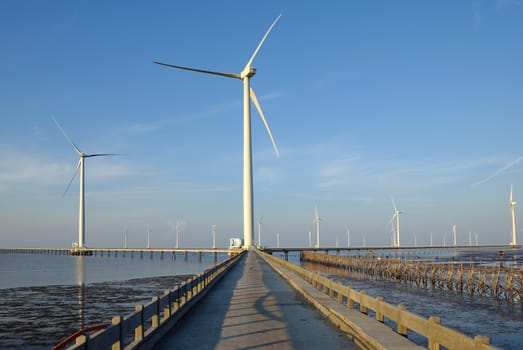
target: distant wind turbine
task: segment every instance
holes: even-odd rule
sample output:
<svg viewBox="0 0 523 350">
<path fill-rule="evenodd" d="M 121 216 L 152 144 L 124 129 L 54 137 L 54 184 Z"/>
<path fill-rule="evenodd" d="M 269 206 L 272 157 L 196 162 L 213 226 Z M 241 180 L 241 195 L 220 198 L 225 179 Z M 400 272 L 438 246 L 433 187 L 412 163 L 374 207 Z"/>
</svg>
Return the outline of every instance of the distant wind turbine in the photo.
<svg viewBox="0 0 523 350">
<path fill-rule="evenodd" d="M 258 245 L 261 249 L 262 246 L 261 241 L 261 228 L 263 220 L 263 215 L 258 222 Z"/>
<path fill-rule="evenodd" d="M 243 163 L 243 193 L 244 227 L 244 246 L 248 248 L 252 248 L 253 232 L 253 191 L 251 135 L 250 100 L 252 100 L 259 113 L 266 128 L 274 148 L 277 157 L 279 157 L 279 153 L 271 132 L 260 106 L 253 89 L 250 86 L 250 78 L 255 75 L 256 69 L 251 65 L 267 37 L 281 16 L 282 15 L 278 15 L 264 35 L 248 62 L 240 73 L 226 73 L 193 68 L 173 65 L 159 62 L 154 63 L 173 68 L 208 74 L 243 80 L 243 102 L 244 106 L 243 131 L 243 150 L 244 156 Z"/>
<path fill-rule="evenodd" d="M 394 208 L 394 212 L 392 217 L 391 219 L 391 223 L 395 218 L 396 220 L 396 243 L 395 241 L 396 247 L 400 247 L 401 246 L 400 241 L 400 214 L 402 214 L 404 213 L 399 210 L 398 209 L 394 200 L 394 198 L 392 198 L 392 203 Z"/>
<path fill-rule="evenodd" d="M 344 225 L 346 233 L 347 239 L 347 247 L 350 247 L 350 231 L 348 226 L 346 225 Z"/>
<path fill-rule="evenodd" d="M 511 245 L 517 245 L 516 228 L 515 209 L 517 202 L 513 201 L 513 188 L 511 184 L 509 202 L 509 206 L 511 211 L 512 225 L 512 240 L 510 244 Z"/>
<path fill-rule="evenodd" d="M 214 223 L 212 226 L 212 235 L 213 241 L 212 248 L 215 249 L 216 247 L 216 233 L 215 228 L 216 230 L 216 226 Z"/>
<path fill-rule="evenodd" d="M 324 220 L 319 216 L 316 204 L 315 205 L 315 216 L 313 222 L 314 223 L 316 224 L 316 235 L 317 237 L 316 248 L 320 248 L 320 221 Z"/>
<path fill-rule="evenodd" d="M 452 229 L 453 235 L 453 245 L 456 246 L 457 244 L 457 237 L 456 226 L 454 223 L 453 227 L 453 231 Z"/>
<path fill-rule="evenodd" d="M 52 118 L 56 125 L 59 129 L 68 142 L 70 143 L 77 153 L 79 157 L 79 161 L 75 171 L 64 192 L 63 195 L 65 195 L 69 189 L 75 177 L 80 169 L 80 179 L 79 202 L 78 241 L 78 248 L 85 248 L 85 199 L 84 201 L 85 188 L 84 181 L 85 177 L 84 162 L 85 158 L 117 155 L 118 154 L 106 153 L 86 154 L 79 149 L 69 137 L 65 131 L 56 120 L 55 118 Z"/>
</svg>

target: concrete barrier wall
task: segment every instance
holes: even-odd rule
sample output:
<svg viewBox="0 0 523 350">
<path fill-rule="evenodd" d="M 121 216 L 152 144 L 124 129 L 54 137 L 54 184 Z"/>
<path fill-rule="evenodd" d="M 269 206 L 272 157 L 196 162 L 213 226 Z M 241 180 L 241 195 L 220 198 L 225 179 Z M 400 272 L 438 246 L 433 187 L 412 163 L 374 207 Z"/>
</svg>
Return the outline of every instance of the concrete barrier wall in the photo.
<svg viewBox="0 0 523 350">
<path fill-rule="evenodd" d="M 395 331 L 400 334 L 406 336 L 409 330 L 422 336 L 427 339 L 430 350 L 439 350 L 441 346 L 453 350 L 489 350 L 497 348 L 490 345 L 490 339 L 485 336 L 477 336 L 473 338 L 440 324 L 440 317 L 425 318 L 410 312 L 402 305 L 393 305 L 388 303 L 381 297 L 373 297 L 368 295 L 363 291 L 357 291 L 350 287 L 329 279 L 316 272 L 306 270 L 296 265 L 262 252 L 260 254 L 268 261 L 281 266 L 295 274 L 309 283 L 314 287 L 352 310 L 357 306 L 361 314 L 368 314 L 369 310 L 373 312 L 377 321 L 383 323 L 386 318 L 395 323 L 396 327 Z M 349 324 L 353 322 L 346 317 L 343 321 Z"/>
<path fill-rule="evenodd" d="M 165 292 L 162 296 L 154 296 L 148 304 L 135 306 L 135 311 L 124 317 L 118 316 L 113 317 L 111 324 L 106 328 L 93 334 L 80 336 L 75 339 L 76 344 L 66 348 L 70 350 L 109 349 L 115 350 L 126 349 L 151 349 L 160 338 L 168 330 L 199 300 L 203 297 L 214 284 L 242 257 L 244 253 L 240 254 L 221 262 L 186 281 L 176 288 Z"/>
</svg>

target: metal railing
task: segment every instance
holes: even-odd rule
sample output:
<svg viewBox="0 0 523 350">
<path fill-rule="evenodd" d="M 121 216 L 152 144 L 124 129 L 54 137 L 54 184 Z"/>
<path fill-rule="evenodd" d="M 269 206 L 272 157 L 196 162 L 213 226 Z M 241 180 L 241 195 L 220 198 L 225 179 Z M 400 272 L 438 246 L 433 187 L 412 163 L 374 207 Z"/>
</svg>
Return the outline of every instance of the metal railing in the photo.
<svg viewBox="0 0 523 350">
<path fill-rule="evenodd" d="M 448 327 L 441 325 L 439 317 L 433 317 L 425 318 L 408 311 L 404 305 L 393 305 L 384 301 L 383 297 L 374 297 L 367 295 L 365 291 L 356 291 L 351 286 L 347 286 L 327 278 L 316 272 L 306 270 L 296 265 L 262 252 L 262 256 L 269 261 L 283 267 L 309 283 L 315 288 L 323 292 L 351 309 L 358 307 L 361 313 L 367 314 L 370 309 L 375 315 L 375 319 L 382 323 L 387 319 L 395 323 L 397 333 L 406 336 L 409 330 L 426 338 L 428 342 L 428 350 L 439 350 L 441 345 L 448 349 L 467 350 L 491 350 L 496 348 L 490 345 L 490 339 L 485 336 L 477 336 L 473 338 Z M 351 322 L 347 317 L 346 322 Z"/>
</svg>

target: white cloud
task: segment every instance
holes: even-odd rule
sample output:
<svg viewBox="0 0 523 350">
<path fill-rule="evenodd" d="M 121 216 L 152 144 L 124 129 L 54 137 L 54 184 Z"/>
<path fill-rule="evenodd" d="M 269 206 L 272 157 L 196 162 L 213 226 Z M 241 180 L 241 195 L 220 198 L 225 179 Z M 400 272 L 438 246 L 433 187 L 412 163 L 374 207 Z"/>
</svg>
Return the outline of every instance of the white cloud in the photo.
<svg viewBox="0 0 523 350">
<path fill-rule="evenodd" d="M 77 165 L 77 160 L 70 162 L 58 162 L 46 156 L 17 152 L 9 153 L 5 152 L 0 154 L 0 191 L 4 191 L 14 186 L 22 184 L 33 185 L 57 185 L 62 184 L 66 186 L 67 182 L 73 174 Z M 90 180 L 104 180 L 118 177 L 127 176 L 132 173 L 127 166 L 120 164 L 107 162 L 103 165 L 97 164 L 93 167 L 94 163 L 90 159 L 86 161 L 86 171 Z"/>
<path fill-rule="evenodd" d="M 485 178 L 472 184 L 472 188 L 483 184 L 489 181 L 498 176 L 507 170 L 511 168 L 519 163 L 523 160 L 523 157 L 519 157 L 514 160 L 506 164 L 502 167 L 496 170 L 491 174 Z"/>
</svg>

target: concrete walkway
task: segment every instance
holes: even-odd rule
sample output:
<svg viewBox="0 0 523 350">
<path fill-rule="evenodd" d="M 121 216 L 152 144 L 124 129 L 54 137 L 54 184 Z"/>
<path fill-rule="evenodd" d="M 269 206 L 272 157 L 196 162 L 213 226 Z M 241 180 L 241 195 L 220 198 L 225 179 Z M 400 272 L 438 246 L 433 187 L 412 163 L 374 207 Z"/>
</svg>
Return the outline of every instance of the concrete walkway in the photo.
<svg viewBox="0 0 523 350">
<path fill-rule="evenodd" d="M 184 348 L 207 349 L 359 349 L 346 336 L 308 304 L 254 252 L 248 252 L 246 256 L 230 271 L 188 315 L 156 345 L 154 349 L 180 349 Z"/>
</svg>

